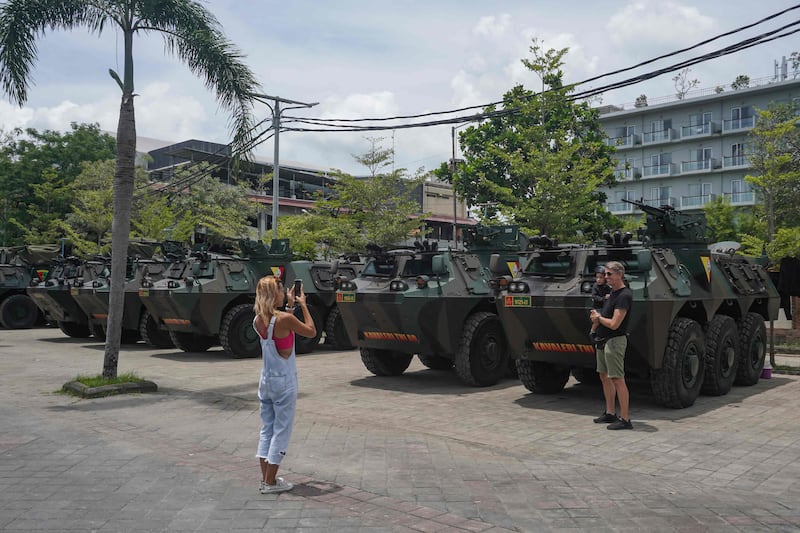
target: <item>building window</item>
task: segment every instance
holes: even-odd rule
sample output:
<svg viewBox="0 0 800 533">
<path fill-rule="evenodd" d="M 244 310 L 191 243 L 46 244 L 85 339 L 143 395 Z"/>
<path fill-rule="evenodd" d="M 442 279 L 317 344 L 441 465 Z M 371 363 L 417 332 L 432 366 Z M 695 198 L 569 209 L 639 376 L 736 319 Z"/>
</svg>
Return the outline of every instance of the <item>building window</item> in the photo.
<svg viewBox="0 0 800 533">
<path fill-rule="evenodd" d="M 731 188 L 730 199 L 732 204 L 748 204 L 753 203 L 754 197 L 753 192 L 749 183 L 743 180 L 731 180 Z"/>
<path fill-rule="evenodd" d="M 727 157 L 725 163 L 725 167 L 745 166 L 749 166 L 749 158 L 746 156 L 744 143 L 733 143 L 731 146 L 731 156 Z"/>
<path fill-rule="evenodd" d="M 667 205 L 674 207 L 674 201 L 671 196 L 672 186 L 664 186 L 662 187 L 655 187 L 651 188 L 650 199 L 645 202 L 649 205 L 656 207 Z"/>
<path fill-rule="evenodd" d="M 662 153 L 660 154 L 651 155 L 650 160 L 650 165 L 644 167 L 644 176 L 660 176 L 671 175 L 672 171 L 672 166 L 671 153 Z"/>
</svg>

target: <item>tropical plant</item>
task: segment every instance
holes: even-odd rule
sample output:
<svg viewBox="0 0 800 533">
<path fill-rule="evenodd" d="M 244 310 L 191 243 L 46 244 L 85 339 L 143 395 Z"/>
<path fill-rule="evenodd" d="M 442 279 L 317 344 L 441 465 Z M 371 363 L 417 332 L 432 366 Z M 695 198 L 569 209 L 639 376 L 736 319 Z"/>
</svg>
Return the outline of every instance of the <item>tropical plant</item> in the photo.
<svg viewBox="0 0 800 533">
<path fill-rule="evenodd" d="M 744 89 L 749 87 L 750 81 L 749 76 L 745 75 L 738 75 L 735 79 L 731 84 L 731 89 L 736 90 Z"/>
<path fill-rule="evenodd" d="M 700 83 L 698 79 L 694 79 L 690 80 L 688 77 L 691 69 L 687 67 L 682 70 L 672 78 L 676 92 L 676 96 L 679 101 L 685 98 L 686 94 Z"/>
<path fill-rule="evenodd" d="M 207 87 L 213 89 L 222 107 L 231 113 L 230 125 L 234 152 L 246 151 L 253 134 L 252 96 L 258 86 L 253 73 L 242 61 L 243 55 L 225 38 L 218 20 L 197 0 L 104 0 L 7 0 L 0 5 L 0 86 L 13 102 L 23 105 L 27 101 L 32 69 L 37 57 L 36 39 L 48 31 L 87 28 L 91 33 L 100 34 L 107 28 L 115 28 L 122 42 L 123 66 L 122 76 L 112 70 L 108 72 L 122 91 L 118 125 L 116 134 L 117 154 L 114 182 L 114 215 L 112 235 L 112 263 L 111 274 L 114 279 L 124 279 L 125 273 L 133 190 L 136 143 L 133 44 L 135 35 L 161 33 L 167 50 L 187 64 L 191 71 L 203 78 Z M 123 304 L 123 283 L 116 283 L 111 285 L 107 334 L 102 375 L 111 378 L 117 374 Z"/>
</svg>

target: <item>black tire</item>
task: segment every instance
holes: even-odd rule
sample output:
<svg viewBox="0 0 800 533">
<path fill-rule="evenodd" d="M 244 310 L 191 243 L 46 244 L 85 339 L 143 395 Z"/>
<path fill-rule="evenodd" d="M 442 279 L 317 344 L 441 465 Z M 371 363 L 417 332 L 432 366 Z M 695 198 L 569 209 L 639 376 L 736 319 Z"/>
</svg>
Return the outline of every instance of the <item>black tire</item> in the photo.
<svg viewBox="0 0 800 533">
<path fill-rule="evenodd" d="M 97 323 L 89 323 L 89 326 L 88 326 L 92 336 L 99 342 L 106 342 L 106 333 L 104 329 L 101 324 Z"/>
<path fill-rule="evenodd" d="M 570 376 L 570 368 L 544 362 L 533 361 L 522 359 L 517 359 L 516 362 L 519 378 L 522 384 L 530 391 L 539 394 L 555 394 L 563 390 Z"/>
<path fill-rule="evenodd" d="M 464 325 L 464 330 L 457 349 L 454 362 L 457 374 L 464 384 L 475 386 L 492 386 L 506 376 L 509 361 L 508 344 L 499 319 L 496 314 L 485 312 L 477 312 L 468 317 Z"/>
<path fill-rule="evenodd" d="M 205 352 L 216 343 L 216 337 L 199 335 L 193 333 L 170 331 L 170 337 L 175 347 L 185 352 Z"/>
<path fill-rule="evenodd" d="M 230 309 L 223 318 L 220 333 L 220 342 L 226 354 L 233 358 L 242 358 L 257 357 L 261 355 L 261 348 L 259 336 L 253 327 L 253 321 L 255 314 L 252 304 L 240 304 Z"/>
<path fill-rule="evenodd" d="M 698 322 L 688 318 L 678 317 L 673 322 L 669 330 L 668 337 L 662 364 L 662 368 L 652 370 L 650 375 L 651 387 L 656 400 L 661 405 L 673 408 L 683 408 L 692 406 L 700 392 L 703 382 L 705 367 L 705 341 L 702 328 Z"/>
<path fill-rule="evenodd" d="M 304 337 L 299 335 L 295 335 L 295 350 L 296 354 L 303 354 L 312 352 L 319 344 L 323 329 L 322 311 L 318 305 L 314 304 L 307 304 L 307 306 L 315 325 L 316 333 L 314 337 Z M 294 311 L 295 316 L 302 322 L 303 320 L 303 312 L 301 307 L 297 306 Z"/>
<path fill-rule="evenodd" d="M 763 317 L 756 313 L 748 312 L 739 325 L 740 357 L 734 384 L 748 386 L 755 385 L 759 380 L 764 367 L 766 354 L 766 330 Z"/>
<path fill-rule="evenodd" d="M 325 324 L 326 343 L 340 350 L 351 350 L 355 347 L 348 335 L 342 319 L 340 311 L 335 304 L 330 312 Z"/>
<path fill-rule="evenodd" d="M 139 327 L 139 331 L 141 338 L 144 343 L 157 348 L 170 348 L 175 347 L 168 330 L 161 328 L 156 320 L 150 312 L 145 309 L 141 315 Z"/>
<path fill-rule="evenodd" d="M 580 383 L 586 385 L 595 385 L 601 383 L 599 375 L 596 369 L 586 368 L 573 368 L 571 371 L 573 377 Z"/>
<path fill-rule="evenodd" d="M 35 325 L 40 318 L 41 313 L 36 305 L 28 295 L 24 294 L 12 294 L 0 303 L 0 326 L 9 329 L 29 329 Z"/>
<path fill-rule="evenodd" d="M 706 395 L 719 396 L 727 394 L 731 389 L 737 374 L 737 368 L 740 356 L 740 347 L 738 330 L 735 321 L 730 317 L 723 315 L 716 315 L 709 324 L 706 332 L 705 373 L 701 389 L 701 393 Z"/>
<path fill-rule="evenodd" d="M 434 370 L 449 370 L 453 368 L 453 361 L 450 359 L 442 356 L 418 354 L 418 357 L 421 363 L 428 368 Z"/>
<path fill-rule="evenodd" d="M 91 338 L 91 332 L 88 323 L 80 323 L 74 322 L 58 321 L 58 326 L 65 335 L 75 338 Z"/>
<path fill-rule="evenodd" d="M 411 362 L 413 355 L 389 350 L 383 350 L 368 348 L 361 348 L 360 353 L 362 361 L 366 368 L 372 373 L 377 376 L 396 376 L 400 375 L 407 369 Z"/>
</svg>

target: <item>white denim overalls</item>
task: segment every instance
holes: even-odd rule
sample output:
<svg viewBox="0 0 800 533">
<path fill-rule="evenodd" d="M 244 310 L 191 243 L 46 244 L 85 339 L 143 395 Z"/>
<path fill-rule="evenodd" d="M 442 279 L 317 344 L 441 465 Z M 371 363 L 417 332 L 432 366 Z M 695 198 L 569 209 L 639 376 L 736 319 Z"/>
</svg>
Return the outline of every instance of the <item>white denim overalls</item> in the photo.
<svg viewBox="0 0 800 533">
<path fill-rule="evenodd" d="M 270 321 L 266 339 L 259 337 L 262 355 L 262 368 L 258 392 L 262 425 L 256 457 L 265 459 L 272 464 L 280 464 L 286 453 L 292 430 L 295 413 L 298 388 L 295 351 L 293 346 L 291 355 L 287 358 L 281 357 L 276 349 L 273 334 L 276 319 L 273 315 Z M 254 318 L 253 326 L 256 330 Z"/>
</svg>

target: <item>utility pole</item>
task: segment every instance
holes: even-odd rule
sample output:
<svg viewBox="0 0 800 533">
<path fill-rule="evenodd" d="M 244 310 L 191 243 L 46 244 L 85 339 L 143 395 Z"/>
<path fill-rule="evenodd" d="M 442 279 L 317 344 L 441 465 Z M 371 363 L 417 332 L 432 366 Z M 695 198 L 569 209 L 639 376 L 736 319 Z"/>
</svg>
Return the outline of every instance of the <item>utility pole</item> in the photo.
<svg viewBox="0 0 800 533">
<path fill-rule="evenodd" d="M 309 108 L 319 104 L 318 102 L 308 103 L 286 99 L 280 97 L 261 94 L 254 95 L 259 99 L 271 100 L 275 103 L 271 107 L 268 103 L 264 102 L 267 106 L 271 108 L 273 115 L 274 154 L 273 169 L 273 191 L 272 214 L 273 238 L 277 238 L 277 226 L 279 207 L 279 173 L 280 169 L 279 158 L 279 139 L 280 127 L 281 103 L 294 104 L 294 107 L 285 108 L 284 110 L 300 108 Z"/>
</svg>

